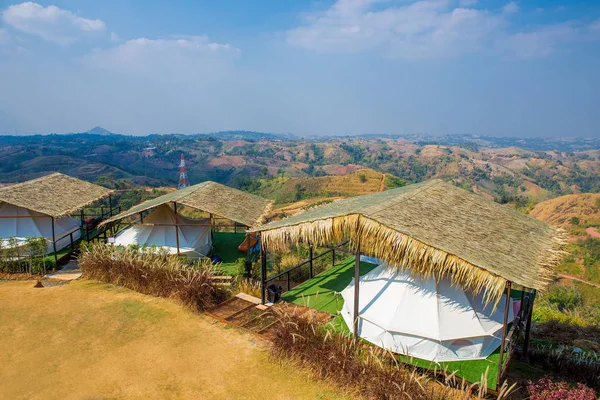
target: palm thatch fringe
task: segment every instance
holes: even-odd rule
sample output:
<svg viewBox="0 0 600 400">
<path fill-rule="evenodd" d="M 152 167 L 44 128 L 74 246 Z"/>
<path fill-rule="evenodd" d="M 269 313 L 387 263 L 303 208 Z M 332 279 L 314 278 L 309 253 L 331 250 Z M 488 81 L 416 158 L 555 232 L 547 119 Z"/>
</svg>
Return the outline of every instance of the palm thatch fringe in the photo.
<svg viewBox="0 0 600 400">
<path fill-rule="evenodd" d="M 483 292 L 485 302 L 497 304 L 505 290 L 507 279 L 470 263 L 456 256 L 415 239 L 359 214 L 353 214 L 262 231 L 261 236 L 265 247 L 270 250 L 282 250 L 289 245 L 307 241 L 317 245 L 324 245 L 339 242 L 348 239 L 352 249 L 356 250 L 356 244 L 360 242 L 360 250 L 362 254 L 379 258 L 391 266 L 405 270 L 422 277 L 433 277 L 437 280 L 448 275 L 453 283 L 475 293 Z M 564 238 L 558 238 L 555 243 L 555 247 L 547 250 L 552 256 L 537 266 L 538 282 L 515 282 L 521 285 L 542 291 L 552 281 L 553 269 L 563 255 L 561 248 Z"/>
</svg>

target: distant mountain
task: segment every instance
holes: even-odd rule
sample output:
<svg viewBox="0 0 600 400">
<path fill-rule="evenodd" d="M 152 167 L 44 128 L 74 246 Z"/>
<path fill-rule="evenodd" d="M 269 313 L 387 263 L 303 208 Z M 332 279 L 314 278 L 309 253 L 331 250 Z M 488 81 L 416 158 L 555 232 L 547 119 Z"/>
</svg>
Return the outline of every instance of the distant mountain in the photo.
<svg viewBox="0 0 600 400">
<path fill-rule="evenodd" d="M 575 138 L 571 137 L 559 138 L 554 138 L 534 137 L 528 138 L 506 137 L 497 137 L 474 134 L 458 134 L 439 136 L 424 134 L 365 134 L 356 136 L 365 139 L 404 139 L 413 143 L 421 145 L 429 145 L 427 144 L 450 146 L 463 146 L 472 147 L 472 145 L 497 148 L 514 147 L 535 151 L 567 151 L 571 152 L 578 151 L 595 150 L 600 149 L 600 138 Z"/>
<path fill-rule="evenodd" d="M 248 131 L 240 130 L 234 131 L 221 131 L 212 133 L 204 134 L 200 134 L 196 136 L 208 136 L 216 139 L 223 140 L 253 140 L 251 141 L 260 140 L 293 140 L 298 138 L 291 133 L 285 134 L 277 134 L 261 132 Z"/>
<path fill-rule="evenodd" d="M 116 134 L 105 129 L 101 127 L 97 126 L 84 133 L 95 135 L 104 136 L 109 136 L 116 135 Z"/>
</svg>

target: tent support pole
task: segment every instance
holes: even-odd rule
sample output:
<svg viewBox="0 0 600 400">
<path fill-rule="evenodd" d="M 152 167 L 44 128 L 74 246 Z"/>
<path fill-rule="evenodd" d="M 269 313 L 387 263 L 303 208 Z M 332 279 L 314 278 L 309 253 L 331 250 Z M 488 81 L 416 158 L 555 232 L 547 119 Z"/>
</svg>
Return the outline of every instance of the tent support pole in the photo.
<svg viewBox="0 0 600 400">
<path fill-rule="evenodd" d="M 523 354 L 526 360 L 528 355 L 528 350 L 530 338 L 530 334 L 533 310 L 533 308 L 536 292 L 534 289 L 530 296 L 528 303 L 527 318 L 525 330 L 523 349 Z"/>
<path fill-rule="evenodd" d="M 112 199 L 112 195 L 110 194 L 108 195 L 109 203 L 109 210 L 110 214 L 109 217 L 112 217 L 113 215 Z"/>
<path fill-rule="evenodd" d="M 358 335 L 359 313 L 359 294 L 360 272 L 360 241 L 358 241 L 356 251 L 355 257 L 354 280 L 354 295 L 353 330 L 353 337 L 356 342 L 358 339 Z"/>
<path fill-rule="evenodd" d="M 261 267 L 261 301 L 263 305 L 266 301 L 266 285 L 267 265 L 267 259 L 266 261 L 267 254 L 266 250 L 263 244 L 262 237 L 259 236 L 260 251 Z"/>
<path fill-rule="evenodd" d="M 173 206 L 175 217 L 175 225 L 176 237 L 177 255 L 180 256 L 180 251 L 179 232 L 178 216 L 177 207 L 177 203 L 175 202 L 173 202 Z"/>
<path fill-rule="evenodd" d="M 55 265 L 55 270 L 58 266 L 58 261 L 56 244 L 55 227 L 55 219 L 53 216 L 51 220 L 52 235 L 53 245 L 53 249 Z"/>
<path fill-rule="evenodd" d="M 250 240 L 251 236 L 250 234 L 246 234 L 246 239 L 248 244 L 247 248 L 246 257 L 246 265 L 245 263 L 246 269 L 246 273 L 248 277 L 252 277 L 251 259 L 250 244 Z"/>
<path fill-rule="evenodd" d="M 143 213 L 143 212 L 140 212 L 140 223 L 143 224 L 143 218 L 144 220 Z"/>
<path fill-rule="evenodd" d="M 499 383 L 502 377 L 502 373 L 504 369 L 503 366 L 503 359 L 504 353 L 505 343 L 507 332 L 507 328 L 509 309 L 511 305 L 511 300 L 510 296 L 511 292 L 511 283 L 512 282 L 508 281 L 506 287 L 506 300 L 505 305 L 503 325 L 502 338 L 500 350 L 498 370 L 497 383 Z"/>
</svg>

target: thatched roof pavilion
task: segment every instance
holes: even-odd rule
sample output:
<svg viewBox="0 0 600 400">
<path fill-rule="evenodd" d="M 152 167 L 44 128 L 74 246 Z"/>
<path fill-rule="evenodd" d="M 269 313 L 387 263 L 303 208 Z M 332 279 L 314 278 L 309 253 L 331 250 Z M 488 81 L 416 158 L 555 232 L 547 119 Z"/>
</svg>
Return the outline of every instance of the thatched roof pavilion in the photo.
<svg viewBox="0 0 600 400">
<path fill-rule="evenodd" d="M 388 191 L 351 198 L 328 204 L 288 218 L 266 224 L 255 229 L 261 235 L 261 286 L 263 301 L 265 297 L 267 250 L 278 249 L 302 242 L 320 246 L 348 240 L 351 249 L 355 253 L 353 291 L 352 315 L 354 338 L 358 338 L 365 320 L 359 308 L 360 268 L 361 254 L 378 258 L 392 268 L 398 268 L 427 279 L 433 277 L 437 283 L 444 279 L 476 294 L 483 292 L 484 304 L 494 302 L 494 309 L 504 299 L 504 314 L 500 347 L 497 381 L 503 376 L 522 330 L 526 330 L 523 351 L 527 353 L 533 306 L 536 290 L 545 290 L 552 280 L 554 267 L 560 262 L 566 238 L 564 231 L 440 180 L 433 180 Z M 508 332 L 512 284 L 522 286 L 519 312 Z M 368 298 L 368 305 L 377 299 Z"/>
<path fill-rule="evenodd" d="M 4 211 L 0 211 L 0 227 L 4 233 L 11 232 L 8 236 L 42 236 L 47 238 L 51 237 L 51 241 L 55 262 L 58 262 L 57 252 L 69 242 L 73 250 L 75 241 L 80 237 L 80 231 L 84 223 L 84 207 L 101 199 L 111 196 L 112 190 L 78 179 L 59 173 L 53 173 L 48 175 L 21 183 L 10 185 L 0 188 L 0 207 Z M 76 211 L 80 211 L 81 223 L 77 222 L 69 215 Z M 109 200 L 110 207 L 112 212 L 112 201 Z"/>
<path fill-rule="evenodd" d="M 392 266 L 408 269 L 424 277 L 450 275 L 453 282 L 475 292 L 484 290 L 488 299 L 494 301 L 501 297 L 508 281 L 525 287 L 543 291 L 551 281 L 554 267 L 561 259 L 565 235 L 562 231 L 531 217 L 440 180 L 432 180 L 383 192 L 350 198 L 328 204 L 291 217 L 269 223 L 256 229 L 261 234 L 262 242 L 267 249 L 278 249 L 301 242 L 324 245 L 349 239 L 351 247 L 366 255 L 377 257 Z"/>
<path fill-rule="evenodd" d="M 58 218 L 68 215 L 94 202 L 110 195 L 113 191 L 109 189 L 75 178 L 59 173 L 53 173 L 43 177 L 0 188 L 0 201 L 53 217 Z"/>
<path fill-rule="evenodd" d="M 108 224 L 168 203 L 175 203 L 204 211 L 217 216 L 223 217 L 249 227 L 257 226 L 264 221 L 271 207 L 272 202 L 257 196 L 211 181 L 206 181 L 189 187 L 148 200 L 103 222 L 103 224 Z"/>
</svg>

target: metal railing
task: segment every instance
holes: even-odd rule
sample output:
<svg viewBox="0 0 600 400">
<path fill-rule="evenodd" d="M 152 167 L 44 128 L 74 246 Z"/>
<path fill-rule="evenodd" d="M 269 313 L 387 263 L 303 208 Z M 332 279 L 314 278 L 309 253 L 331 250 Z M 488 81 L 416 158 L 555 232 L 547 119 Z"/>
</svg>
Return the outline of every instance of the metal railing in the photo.
<svg viewBox="0 0 600 400">
<path fill-rule="evenodd" d="M 295 281 L 294 283 L 298 285 L 314 277 L 314 267 L 313 263 L 314 261 L 331 253 L 331 267 L 335 266 L 336 260 L 336 250 L 345 253 L 349 252 L 349 250 L 341 246 L 347 245 L 347 241 L 336 246 L 332 246 L 327 250 L 314 256 L 314 250 L 312 246 L 309 246 L 309 259 L 306 260 L 288 269 L 278 273 L 275 275 L 265 279 L 263 282 L 263 288 L 266 288 L 271 283 L 277 281 L 277 282 L 282 281 L 281 277 L 285 277 L 286 289 L 285 291 L 289 291 L 292 287 L 291 274 L 308 264 L 309 270 L 308 279 L 299 282 Z"/>
</svg>

